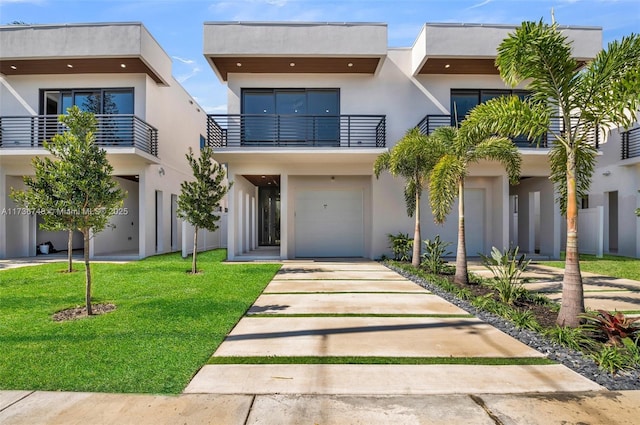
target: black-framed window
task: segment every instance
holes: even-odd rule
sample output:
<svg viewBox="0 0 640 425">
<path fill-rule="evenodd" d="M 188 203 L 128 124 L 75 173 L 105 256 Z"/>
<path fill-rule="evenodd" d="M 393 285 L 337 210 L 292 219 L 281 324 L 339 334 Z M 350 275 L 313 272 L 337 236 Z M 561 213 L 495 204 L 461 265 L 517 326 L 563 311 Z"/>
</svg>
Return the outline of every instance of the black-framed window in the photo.
<svg viewBox="0 0 640 425">
<path fill-rule="evenodd" d="M 40 113 L 44 115 L 55 115 L 64 114 L 69 107 L 76 105 L 82 110 L 96 114 L 118 114 L 129 115 L 134 114 L 134 88 L 102 88 L 92 89 L 83 88 L 81 89 L 41 89 Z"/>
<path fill-rule="evenodd" d="M 451 89 L 450 102 L 450 106 L 452 125 L 459 125 L 469 112 L 476 106 L 489 100 L 497 97 L 515 95 L 521 98 L 526 98 L 531 94 L 527 91 L 523 90 L 493 89 Z"/>
<path fill-rule="evenodd" d="M 243 88 L 241 95 L 241 111 L 243 115 L 242 144 L 269 144 L 273 143 L 314 145 L 323 146 L 333 146 L 339 144 L 340 132 L 340 90 L 336 88 Z"/>
</svg>

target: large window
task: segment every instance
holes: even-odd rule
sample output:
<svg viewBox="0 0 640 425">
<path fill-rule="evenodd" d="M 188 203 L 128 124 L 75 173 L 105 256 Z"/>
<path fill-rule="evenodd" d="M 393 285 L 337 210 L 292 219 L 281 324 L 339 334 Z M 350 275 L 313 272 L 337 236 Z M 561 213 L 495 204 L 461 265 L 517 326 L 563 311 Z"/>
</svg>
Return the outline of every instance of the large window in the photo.
<svg viewBox="0 0 640 425">
<path fill-rule="evenodd" d="M 522 90 L 479 89 L 451 89 L 451 115 L 452 125 L 458 125 L 474 107 L 491 99 L 496 97 L 514 95 L 524 98 L 528 96 L 529 92 Z"/>
<path fill-rule="evenodd" d="M 132 88 L 121 88 L 111 89 L 66 89 L 42 90 L 41 114 L 46 115 L 57 115 L 66 113 L 66 109 L 76 104 L 81 110 L 97 114 L 134 114 L 134 94 Z"/>
<path fill-rule="evenodd" d="M 339 89 L 243 89 L 242 94 L 243 132 L 242 142 L 246 144 L 271 144 L 275 142 L 283 144 L 297 144 L 327 146 L 339 144 L 339 134 L 340 130 L 339 119 Z"/>
</svg>

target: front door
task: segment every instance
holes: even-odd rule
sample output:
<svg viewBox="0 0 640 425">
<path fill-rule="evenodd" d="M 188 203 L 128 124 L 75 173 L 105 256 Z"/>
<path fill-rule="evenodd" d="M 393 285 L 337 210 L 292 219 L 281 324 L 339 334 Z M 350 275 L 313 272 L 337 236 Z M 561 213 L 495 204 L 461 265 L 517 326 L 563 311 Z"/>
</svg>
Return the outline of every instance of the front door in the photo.
<svg viewBox="0 0 640 425">
<path fill-rule="evenodd" d="M 259 187 L 258 191 L 259 209 L 258 225 L 259 227 L 259 238 L 258 242 L 260 246 L 280 246 L 280 189 L 277 187 Z"/>
</svg>

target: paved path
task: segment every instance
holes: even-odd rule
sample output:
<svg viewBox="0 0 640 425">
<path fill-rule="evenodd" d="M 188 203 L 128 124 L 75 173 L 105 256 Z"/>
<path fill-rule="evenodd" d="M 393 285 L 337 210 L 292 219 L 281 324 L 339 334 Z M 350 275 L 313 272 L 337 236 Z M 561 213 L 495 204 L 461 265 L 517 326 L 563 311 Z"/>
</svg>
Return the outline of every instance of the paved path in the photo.
<svg viewBox="0 0 640 425">
<path fill-rule="evenodd" d="M 214 357 L 258 356 L 314 356 L 320 358 L 332 356 L 375 356 L 393 359 L 404 357 L 457 357 L 500 358 L 513 364 L 502 366 L 479 365 L 331 364 L 214 364 L 203 366 L 181 396 L 11 391 L 0 392 L 0 422 L 4 425 L 39 424 L 228 424 L 247 425 L 314 424 L 323 425 L 364 424 L 554 424 L 637 424 L 640 416 L 640 391 L 609 392 L 561 365 L 519 365 L 515 358 L 540 359 L 541 354 L 376 263 L 286 262 L 282 269 L 215 353 Z"/>
<path fill-rule="evenodd" d="M 640 314 L 640 282 L 634 280 L 610 277 L 582 271 L 585 307 L 593 310 L 602 309 L 610 311 L 620 311 L 634 315 Z M 528 278 L 525 287 L 532 292 L 538 292 L 557 302 L 561 301 L 562 291 L 563 269 L 541 265 L 534 264 L 529 266 L 527 272 L 522 276 Z M 470 271 L 484 277 L 492 277 L 491 273 L 481 265 L 471 265 Z"/>
<path fill-rule="evenodd" d="M 520 365 L 518 358 L 542 358 L 542 354 L 375 262 L 332 262 L 295 261 L 287 262 L 213 355 L 234 363 L 233 357 L 266 357 L 285 358 L 298 356 L 325 357 L 387 357 L 390 364 L 259 364 L 212 364 L 204 366 L 186 388 L 185 393 L 250 394 L 280 394 L 369 395 L 374 394 L 401 395 L 473 393 L 509 393 L 602 390 L 598 385 L 561 365 Z M 396 359 L 408 357 L 425 358 L 462 358 L 469 357 L 502 359 L 511 364 L 500 366 L 461 364 L 402 364 Z"/>
</svg>

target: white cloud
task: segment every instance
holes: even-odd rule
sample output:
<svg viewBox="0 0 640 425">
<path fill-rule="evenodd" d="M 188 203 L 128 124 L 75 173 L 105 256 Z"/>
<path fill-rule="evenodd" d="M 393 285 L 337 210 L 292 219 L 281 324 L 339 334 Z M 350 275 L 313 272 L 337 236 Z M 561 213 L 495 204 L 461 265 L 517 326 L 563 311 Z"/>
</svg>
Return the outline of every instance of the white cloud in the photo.
<svg viewBox="0 0 640 425">
<path fill-rule="evenodd" d="M 213 106 L 203 106 L 203 108 L 205 112 L 210 114 L 221 113 L 227 113 L 227 107 L 226 103 L 221 105 Z"/>
<path fill-rule="evenodd" d="M 481 7 L 486 5 L 490 3 L 491 3 L 492 0 L 485 0 L 480 3 L 473 5 L 467 8 L 468 9 L 472 9 Z"/>
<path fill-rule="evenodd" d="M 178 56 L 172 56 L 172 58 L 177 60 L 185 64 L 195 64 L 195 61 L 190 59 L 185 59 Z"/>
</svg>

